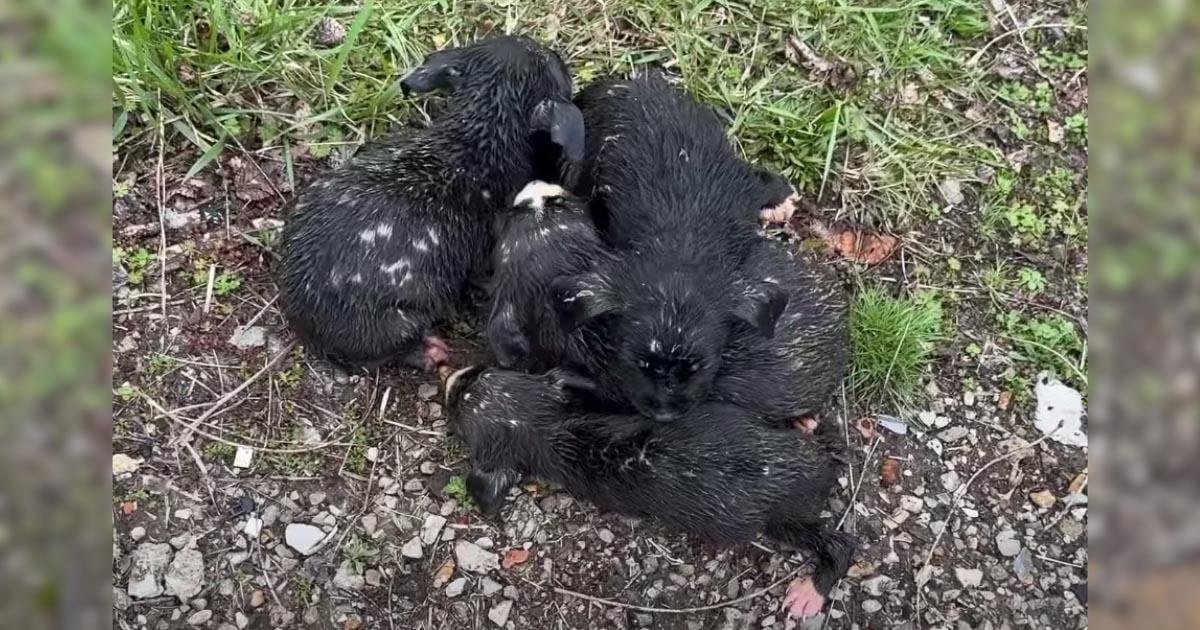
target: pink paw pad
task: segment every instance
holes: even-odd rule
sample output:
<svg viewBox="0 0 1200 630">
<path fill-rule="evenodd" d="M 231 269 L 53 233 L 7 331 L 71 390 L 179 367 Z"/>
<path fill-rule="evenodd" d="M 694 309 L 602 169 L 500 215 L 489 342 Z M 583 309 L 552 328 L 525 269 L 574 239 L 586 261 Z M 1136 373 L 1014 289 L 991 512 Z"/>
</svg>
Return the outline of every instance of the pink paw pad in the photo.
<svg viewBox="0 0 1200 630">
<path fill-rule="evenodd" d="M 430 336 L 424 339 L 424 346 L 422 354 L 424 366 L 426 370 L 433 370 L 449 361 L 450 350 L 447 344 L 439 338 Z"/>
<path fill-rule="evenodd" d="M 789 586 L 783 601 L 782 609 L 787 611 L 790 616 L 802 619 L 806 619 L 820 613 L 825 603 L 825 598 L 817 592 L 810 578 L 793 580 Z"/>
</svg>

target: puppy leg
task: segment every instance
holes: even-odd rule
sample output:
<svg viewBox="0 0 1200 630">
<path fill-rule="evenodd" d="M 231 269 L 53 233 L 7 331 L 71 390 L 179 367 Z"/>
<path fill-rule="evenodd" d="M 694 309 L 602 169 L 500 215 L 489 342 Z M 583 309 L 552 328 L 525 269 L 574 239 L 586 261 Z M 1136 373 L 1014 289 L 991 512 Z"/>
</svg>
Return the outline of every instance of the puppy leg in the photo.
<svg viewBox="0 0 1200 630">
<path fill-rule="evenodd" d="M 759 201 L 758 205 L 760 209 L 758 215 L 760 221 L 779 224 L 788 222 L 794 213 L 799 199 L 798 195 L 789 182 L 781 176 L 766 169 L 755 168 L 755 173 L 760 183 Z"/>
<path fill-rule="evenodd" d="M 509 490 L 519 482 L 520 476 L 516 471 L 508 470 L 485 471 L 476 468 L 469 473 L 466 480 L 467 490 L 472 499 L 485 515 L 491 516 L 496 515 L 506 500 Z"/>
<path fill-rule="evenodd" d="M 816 566 L 812 577 L 794 581 L 789 587 L 783 606 L 793 616 L 804 618 L 814 615 L 821 610 L 830 591 L 835 583 L 845 575 L 850 565 L 858 542 L 852 535 L 842 532 L 831 530 L 818 523 L 800 521 L 774 524 L 768 526 L 766 533 L 772 538 L 814 552 L 816 556 Z"/>
<path fill-rule="evenodd" d="M 450 348 L 444 341 L 434 335 L 426 335 L 419 346 L 404 356 L 403 362 L 411 367 L 427 371 L 434 371 L 440 366 L 448 363 L 450 355 Z"/>
</svg>

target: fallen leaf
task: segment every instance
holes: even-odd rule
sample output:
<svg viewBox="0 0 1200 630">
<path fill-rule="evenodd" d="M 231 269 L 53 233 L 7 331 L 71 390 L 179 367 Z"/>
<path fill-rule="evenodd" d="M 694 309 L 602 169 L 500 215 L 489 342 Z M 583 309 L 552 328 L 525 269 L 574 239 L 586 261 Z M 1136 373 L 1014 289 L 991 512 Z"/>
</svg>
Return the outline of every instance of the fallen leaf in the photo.
<svg viewBox="0 0 1200 630">
<path fill-rule="evenodd" d="M 502 568 L 506 570 L 510 569 L 514 566 L 524 563 L 529 559 L 530 554 L 529 550 L 519 547 L 511 549 L 505 553 L 501 563 Z"/>
<path fill-rule="evenodd" d="M 868 265 L 875 265 L 885 260 L 892 255 L 899 243 L 899 239 L 894 236 L 851 227 L 845 227 L 831 230 L 815 223 L 812 230 L 825 241 L 832 250 L 850 260 Z"/>
<path fill-rule="evenodd" d="M 889 457 L 884 459 L 881 469 L 881 484 L 885 487 L 891 487 L 900 483 L 900 465 L 899 460 L 893 459 Z"/>
<path fill-rule="evenodd" d="M 433 584 L 434 588 L 439 588 L 443 585 L 449 582 L 454 572 L 456 565 L 453 560 L 448 560 L 436 570 L 433 579 Z"/>
<path fill-rule="evenodd" d="M 1010 391 L 1004 391 L 999 394 L 998 405 L 1001 410 L 1007 410 L 1010 406 L 1012 402 L 1013 397 L 1013 393 Z"/>
<path fill-rule="evenodd" d="M 860 417 L 855 423 L 856 428 L 865 439 L 873 439 L 877 434 L 876 428 L 874 420 L 868 417 Z"/>
<path fill-rule="evenodd" d="M 785 56 L 791 63 L 802 66 L 814 73 L 828 73 L 836 67 L 821 56 L 811 47 L 797 36 L 789 35 L 785 42 Z"/>
<path fill-rule="evenodd" d="M 132 514 L 137 511 L 138 507 L 137 501 L 126 501 L 121 504 L 122 512 L 126 515 Z"/>
</svg>

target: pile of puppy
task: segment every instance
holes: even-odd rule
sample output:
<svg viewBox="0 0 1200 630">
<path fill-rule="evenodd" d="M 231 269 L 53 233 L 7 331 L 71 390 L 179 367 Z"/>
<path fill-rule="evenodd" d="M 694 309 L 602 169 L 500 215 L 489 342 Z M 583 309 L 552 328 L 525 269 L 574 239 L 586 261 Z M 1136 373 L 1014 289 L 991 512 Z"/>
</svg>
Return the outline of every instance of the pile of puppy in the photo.
<svg viewBox="0 0 1200 630">
<path fill-rule="evenodd" d="M 654 518 L 716 544 L 748 543 L 758 533 L 815 553 L 814 575 L 789 586 L 784 605 L 796 617 L 815 615 L 849 564 L 856 544 L 853 537 L 825 526 L 819 515 L 841 467 L 836 432 L 812 420 L 841 381 L 846 365 L 845 302 L 834 278 L 759 235 L 759 214 L 791 201 L 792 188 L 778 176 L 750 166 L 736 156 L 715 113 L 653 73 L 595 81 L 572 100 L 571 78 L 560 57 L 524 37 L 500 37 L 433 53 L 400 84 L 404 92 L 446 91 L 445 108 L 427 129 L 366 145 L 348 165 L 324 175 L 300 193 L 286 221 L 278 281 L 286 318 L 310 350 L 343 367 L 371 368 L 396 359 L 430 370 L 448 363 L 449 348 L 430 331 L 464 305 L 474 282 L 488 287 L 487 339 L 497 366 L 455 371 L 445 382 L 452 425 L 468 444 L 473 462 L 467 489 L 483 511 L 494 514 L 522 476 L 551 481 L 605 509 Z"/>
</svg>

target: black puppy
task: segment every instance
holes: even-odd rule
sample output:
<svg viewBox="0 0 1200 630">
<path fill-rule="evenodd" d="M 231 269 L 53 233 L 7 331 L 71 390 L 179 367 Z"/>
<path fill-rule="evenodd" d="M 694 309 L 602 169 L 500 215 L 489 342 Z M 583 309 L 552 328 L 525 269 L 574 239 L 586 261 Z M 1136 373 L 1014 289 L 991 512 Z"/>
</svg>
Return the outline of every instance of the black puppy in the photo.
<svg viewBox="0 0 1200 630">
<path fill-rule="evenodd" d="M 571 83 L 566 67 L 556 55 L 524 37 L 500 37 L 433 53 L 400 84 L 405 93 L 447 89 L 450 95 L 443 115 L 428 129 L 365 146 L 347 166 L 324 175 L 299 194 L 284 230 L 278 280 L 286 320 L 310 349 L 340 365 L 370 367 L 398 357 L 427 369 L 446 360 L 448 348 L 429 332 L 431 324 L 450 313 L 474 274 L 484 266 L 491 250 L 493 213 L 507 205 L 518 188 L 534 177 L 554 177 L 556 169 L 583 154 L 581 115 L 570 101 Z"/>
<path fill-rule="evenodd" d="M 519 366 L 530 371 L 543 371 L 559 364 L 569 345 L 578 346 L 581 342 L 578 334 L 568 336 L 559 324 L 550 287 L 557 279 L 585 272 L 608 257 L 608 252 L 597 236 L 585 205 L 558 185 L 534 180 L 517 194 L 511 209 L 498 213 L 497 226 L 498 239 L 493 256 L 492 296 L 487 334 L 490 347 L 499 364 L 505 367 Z"/>
<path fill-rule="evenodd" d="M 553 482 L 609 511 L 652 517 L 718 545 L 746 544 L 758 533 L 815 552 L 816 564 L 813 580 L 798 580 L 789 588 L 787 604 L 793 614 L 807 617 L 819 611 L 833 584 L 847 572 L 856 544 L 853 536 L 826 528 L 819 516 L 842 464 L 835 434 L 807 435 L 794 430 L 764 428 L 738 406 L 709 402 L 691 411 L 692 421 L 647 426 L 636 416 L 589 413 L 576 408 L 568 380 L 558 371 L 538 376 L 496 369 L 467 368 L 452 375 L 447 383 L 447 402 L 454 428 L 466 440 L 474 467 L 466 483 L 473 500 L 487 513 L 496 513 L 510 489 L 523 475 Z"/>
<path fill-rule="evenodd" d="M 577 278 L 557 283 L 555 293 L 565 327 L 588 325 L 604 332 L 588 337 L 587 351 L 567 363 L 595 378 L 598 395 L 612 402 L 626 402 L 646 417 L 666 421 L 679 417 L 708 394 L 734 330 L 744 326 L 769 339 L 789 297 L 778 285 L 750 280 L 741 268 L 763 243 L 755 223 L 760 209 L 785 200 L 791 191 L 785 182 L 745 163 L 735 155 L 716 116 L 707 108 L 653 74 L 625 80 L 606 80 L 591 84 L 575 99 L 584 114 L 587 143 L 579 190 L 590 197 L 594 219 L 605 241 L 620 252 L 617 259 Z"/>
<path fill-rule="evenodd" d="M 789 299 L 777 322 L 774 336 L 767 338 L 746 325 L 736 326 L 730 334 L 708 399 L 734 403 L 756 417 L 774 421 L 788 421 L 819 414 L 845 376 L 849 364 L 848 304 L 834 271 L 813 261 L 789 253 L 778 243 L 766 243 L 753 252 L 742 267 L 748 286 L 772 284 L 785 292 Z"/>
</svg>

